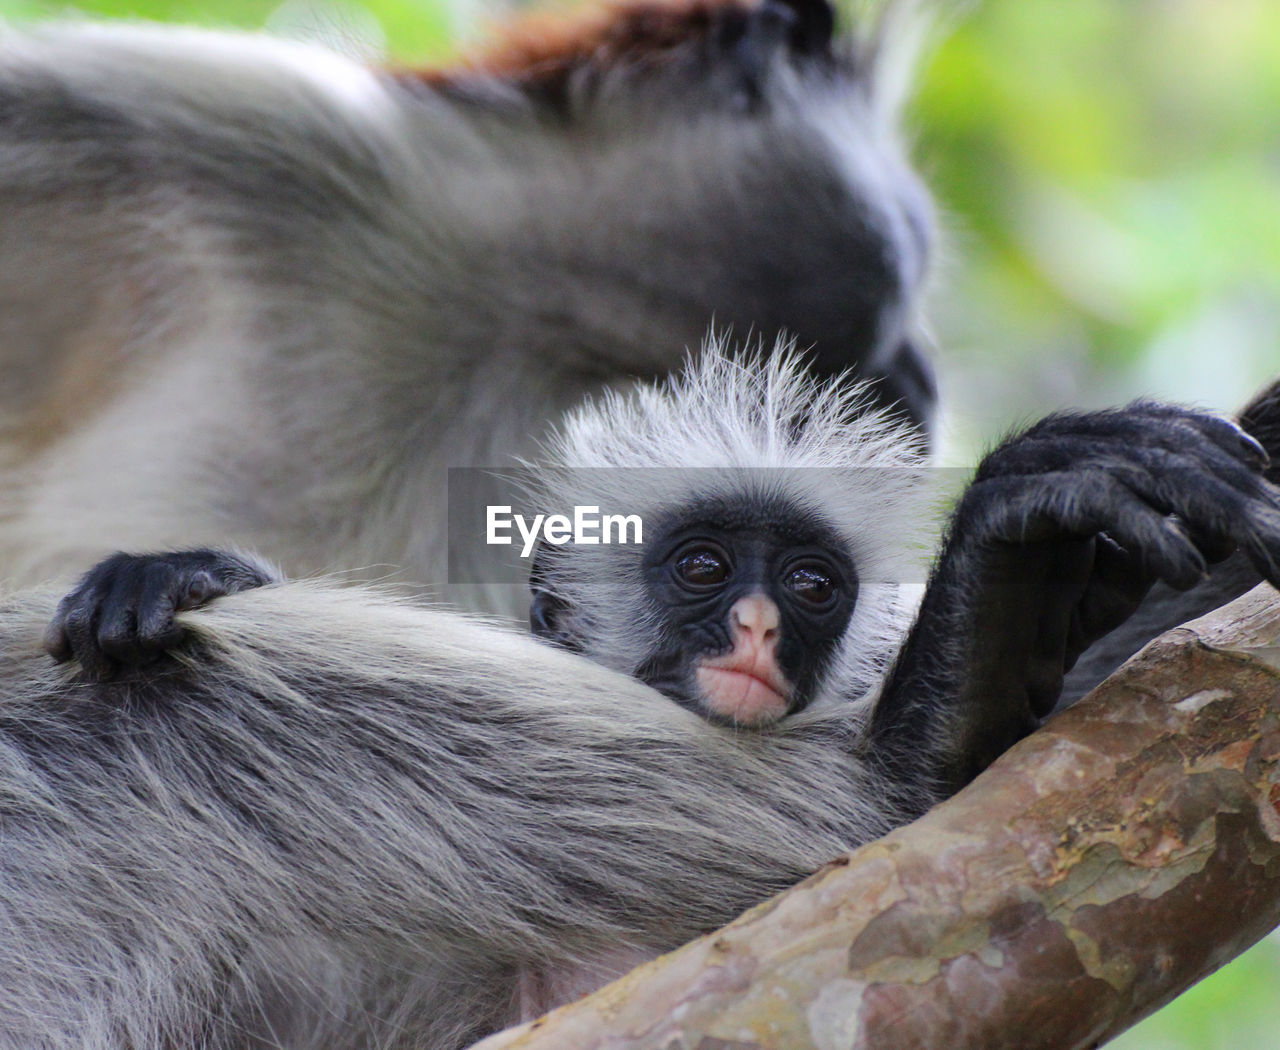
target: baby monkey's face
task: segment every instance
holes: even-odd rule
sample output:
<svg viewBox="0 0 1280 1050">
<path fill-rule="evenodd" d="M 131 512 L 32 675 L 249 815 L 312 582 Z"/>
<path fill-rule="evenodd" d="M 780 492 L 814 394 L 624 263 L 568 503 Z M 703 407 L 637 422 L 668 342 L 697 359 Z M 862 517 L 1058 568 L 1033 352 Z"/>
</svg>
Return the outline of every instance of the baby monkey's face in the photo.
<svg viewBox="0 0 1280 1050">
<path fill-rule="evenodd" d="M 802 517 L 755 514 L 699 520 L 665 532 L 649 547 L 644 566 L 647 596 L 660 625 L 648 656 L 635 671 L 636 676 L 678 702 L 717 722 L 742 726 L 765 726 L 803 708 L 812 698 L 849 623 L 857 598 L 857 576 L 837 537 L 826 527 Z"/>
</svg>

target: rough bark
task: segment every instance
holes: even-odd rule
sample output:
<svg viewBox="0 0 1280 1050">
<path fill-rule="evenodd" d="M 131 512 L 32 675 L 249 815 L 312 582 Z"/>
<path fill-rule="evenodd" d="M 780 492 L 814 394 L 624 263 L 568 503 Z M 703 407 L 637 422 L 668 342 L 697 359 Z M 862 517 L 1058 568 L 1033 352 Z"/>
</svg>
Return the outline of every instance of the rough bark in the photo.
<svg viewBox="0 0 1280 1050">
<path fill-rule="evenodd" d="M 1207 617 L 1159 638 L 1090 696 L 1013 749 L 964 791 L 913 824 L 864 847 L 728 926 L 531 1025 L 489 1038 L 483 1050 L 838 1050 L 905 1048 L 1077 1048 L 1105 1042 L 1235 956 L 1280 923 L 1280 602 L 1265 586 Z"/>
</svg>

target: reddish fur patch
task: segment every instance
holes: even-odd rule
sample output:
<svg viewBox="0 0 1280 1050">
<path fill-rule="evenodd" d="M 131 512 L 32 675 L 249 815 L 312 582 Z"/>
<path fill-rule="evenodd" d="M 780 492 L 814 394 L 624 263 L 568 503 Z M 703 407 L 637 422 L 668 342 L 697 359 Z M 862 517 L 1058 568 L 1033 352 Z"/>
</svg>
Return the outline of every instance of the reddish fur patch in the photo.
<svg viewBox="0 0 1280 1050">
<path fill-rule="evenodd" d="M 530 88 L 553 90 L 575 71 L 588 66 L 603 70 L 620 66 L 657 65 L 674 49 L 705 38 L 727 17 L 744 14 L 756 6 L 759 0 L 629 0 L 586 9 L 533 12 L 504 25 L 496 42 L 447 69 L 418 71 L 412 74 L 430 85 L 447 86 L 478 74 L 506 78 Z"/>
</svg>

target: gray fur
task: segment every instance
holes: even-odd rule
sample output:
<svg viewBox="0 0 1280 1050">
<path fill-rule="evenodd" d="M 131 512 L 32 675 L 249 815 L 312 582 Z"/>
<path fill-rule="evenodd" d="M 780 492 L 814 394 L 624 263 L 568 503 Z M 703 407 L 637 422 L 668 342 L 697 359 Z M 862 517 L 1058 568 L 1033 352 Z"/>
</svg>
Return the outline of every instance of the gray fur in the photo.
<svg viewBox="0 0 1280 1050">
<path fill-rule="evenodd" d="M 570 105 L 564 126 L 544 120 L 509 83 L 477 80 L 470 95 L 441 92 L 293 45 L 181 31 L 66 26 L 4 34 L 0 63 L 0 576 L 17 583 L 70 574 L 111 549 L 241 544 L 300 574 L 339 569 L 433 584 L 444 576 L 444 467 L 511 462 L 565 406 L 623 374 L 668 372 L 714 319 L 771 336 L 780 329 L 878 368 L 910 332 L 924 264 L 928 203 L 905 165 L 873 76 L 811 76 L 774 54 L 764 108 L 736 110 L 731 76 L 644 92 L 622 77 Z M 55 595 L 25 594 L 0 605 L 0 1047 L 99 1050 L 266 1047 L 449 1050 L 577 989 L 563 974 L 607 975 L 712 927 L 898 820 L 899 811 L 858 760 L 864 710 L 833 703 L 804 712 L 776 733 L 742 734 L 710 725 L 628 678 L 496 628 L 362 591 L 291 583 L 236 596 L 184 617 L 196 641 L 163 673 L 97 686 L 51 664 L 38 647 Z"/>
<path fill-rule="evenodd" d="M 0 711 L 0 909 L 0 1046 L 17 1048 L 306 1047 L 457 1047 L 518 1017 L 515 974 L 571 970 L 625 950 L 654 955 L 716 925 L 895 822 L 857 758 L 859 721 L 838 705 L 807 712 L 776 733 L 742 734 L 710 725 L 632 680 L 508 631 L 445 612 L 411 608 L 363 590 L 294 583 L 245 592 L 183 617 L 196 639 L 169 673 L 91 687 L 48 661 L 39 644 L 55 595 L 22 595 L 0 604 L 0 675 L 8 692 Z"/>
<path fill-rule="evenodd" d="M 518 1019 L 533 1016 L 711 928 L 906 818 L 891 786 L 860 757 L 874 691 L 910 618 L 911 600 L 887 580 L 867 585 L 868 612 L 855 616 L 823 699 L 769 731 L 745 732 L 712 725 L 631 678 L 498 627 L 357 588 L 278 582 L 179 616 L 191 635 L 174 660 L 102 684 L 50 662 L 40 647 L 53 596 L 22 594 L 0 605 L 0 891 L 0 1048 L 147 1050 L 184 1046 L 451 1050 Z M 583 477 L 607 478 L 662 436 L 662 466 L 713 468 L 718 492 L 752 495 L 765 466 L 771 490 L 828 516 L 871 578 L 904 564 L 889 525 L 918 509 L 920 455 L 899 425 L 867 407 L 860 388 L 814 382 L 787 351 L 735 360 L 713 345 L 678 378 L 576 412 L 552 446 L 546 491 L 573 500 Z M 689 475 L 669 468 L 648 475 L 678 505 Z M 578 575 L 606 572 L 614 556 L 582 559 Z M 615 625 L 590 653 L 599 660 L 626 630 Z M 632 487 L 648 511 L 663 494 Z M 878 494 L 879 512 L 858 508 Z"/>
<path fill-rule="evenodd" d="M 533 450 L 549 419 L 619 375 L 664 375 L 715 321 L 768 335 L 788 327 L 817 352 L 880 369 L 911 331 L 924 266 L 929 203 L 896 144 L 891 103 L 876 94 L 870 53 L 836 76 L 805 68 L 780 49 L 767 55 L 764 102 L 748 113 L 736 104 L 732 57 L 671 65 L 673 82 L 608 74 L 552 121 L 509 82 L 476 76 L 463 92 L 369 71 L 331 53 L 262 38 L 154 28 L 57 25 L 0 36 L 0 577 L 16 584 L 65 577 L 114 549 L 241 545 L 280 562 L 294 576 L 339 570 L 427 585 L 445 580 L 445 467 L 506 464 Z"/>
</svg>

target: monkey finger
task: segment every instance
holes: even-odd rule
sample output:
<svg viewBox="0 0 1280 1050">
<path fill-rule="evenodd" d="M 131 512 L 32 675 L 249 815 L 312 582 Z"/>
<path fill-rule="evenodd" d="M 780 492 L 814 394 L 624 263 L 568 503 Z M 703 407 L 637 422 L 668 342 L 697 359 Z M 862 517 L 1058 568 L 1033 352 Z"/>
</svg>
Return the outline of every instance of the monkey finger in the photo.
<svg viewBox="0 0 1280 1050">
<path fill-rule="evenodd" d="M 1217 416 L 1207 416 L 1200 419 L 1200 427 L 1215 439 L 1223 449 L 1238 456 L 1245 463 L 1260 472 L 1264 471 L 1271 466 L 1271 458 L 1266 449 L 1258 440 L 1235 421 Z"/>
<path fill-rule="evenodd" d="M 1171 463 L 1157 456 L 1150 470 L 1136 469 L 1120 472 L 1117 477 L 1134 495 L 1158 513 L 1172 519 L 1172 524 L 1184 534 L 1208 564 L 1216 564 L 1231 555 L 1240 545 L 1243 524 L 1248 522 L 1264 494 L 1260 476 L 1247 472 L 1236 464 L 1222 468 L 1219 476 L 1174 457 Z"/>
<path fill-rule="evenodd" d="M 127 665 L 139 662 L 138 617 L 139 609 L 147 602 L 147 559 L 117 556 L 104 562 L 94 570 L 95 589 L 84 598 L 86 602 L 95 601 L 94 628 L 95 642 L 103 654 L 119 664 Z"/>
<path fill-rule="evenodd" d="M 145 567 L 143 574 L 143 586 L 137 611 L 137 647 L 140 655 L 154 655 L 177 644 L 181 636 L 181 631 L 174 619 L 176 612 L 194 607 L 227 592 L 227 588 L 217 589 L 207 569 L 176 568 L 168 560 L 153 562 Z"/>
<path fill-rule="evenodd" d="M 1158 577 L 1175 589 L 1186 590 L 1203 580 L 1209 564 L 1218 562 L 1242 548 L 1264 578 L 1276 581 L 1280 562 L 1280 510 L 1277 490 L 1258 475 L 1236 464 L 1213 463 L 1217 475 L 1160 454 L 1151 459 L 1151 470 L 1124 470 L 1112 475 L 1102 471 L 1083 471 L 1074 479 L 1078 486 L 1061 521 L 1065 527 L 1084 528 L 1111 518 L 1099 531 L 1110 533 L 1125 551 L 1126 572 L 1137 573 L 1133 583 L 1143 585 Z M 1110 561 L 1108 571 L 1116 571 L 1119 563 Z"/>
<path fill-rule="evenodd" d="M 1157 491 L 1163 491 L 1176 513 L 1181 502 L 1202 508 L 1199 516 L 1207 520 L 1235 516 L 1243 502 L 1254 502 L 1280 508 L 1280 493 L 1256 466 L 1230 457 L 1217 448 L 1202 447 L 1180 453 L 1157 452 L 1146 462 Z"/>
<path fill-rule="evenodd" d="M 1097 536 L 1092 574 L 1077 606 L 1072 638 L 1068 647 L 1068 665 L 1072 666 L 1084 650 L 1116 628 L 1135 612 L 1158 578 L 1144 565 L 1140 557 L 1136 557 L 1106 534 Z"/>
<path fill-rule="evenodd" d="M 1187 589 L 1204 577 L 1208 565 L 1185 531 L 1104 469 L 1033 477 L 995 478 L 971 487 L 965 498 L 970 515 L 981 518 L 970 530 L 978 543 L 1003 542 L 1017 545 L 1108 533 L 1137 560 L 1143 571 L 1180 589 Z"/>
<path fill-rule="evenodd" d="M 1264 447 L 1235 421 L 1222 415 L 1159 402 L 1137 401 L 1119 411 L 1122 416 L 1134 418 L 1138 425 L 1146 427 L 1149 436 L 1145 446 L 1158 449 L 1192 451 L 1206 443 L 1255 472 L 1260 472 L 1269 464 L 1269 456 Z"/>
<path fill-rule="evenodd" d="M 98 615 L 99 607 L 96 594 L 75 593 L 64 600 L 66 607 L 61 618 L 61 628 L 67 648 L 80 665 L 84 674 L 93 680 L 106 680 L 114 676 L 117 670 L 116 664 L 103 653 L 98 643 Z"/>
<path fill-rule="evenodd" d="M 1178 510 L 1177 518 L 1189 534 L 1193 542 L 1211 564 L 1220 562 L 1236 550 L 1241 550 L 1264 578 L 1276 584 L 1280 570 L 1280 489 L 1263 481 L 1254 495 L 1241 497 L 1240 493 L 1217 491 L 1206 485 L 1211 502 L 1198 514 L 1190 504 Z"/>
<path fill-rule="evenodd" d="M 95 631 L 95 641 L 102 654 L 119 664 L 138 663 L 137 618 L 135 609 L 129 602 L 116 602 L 102 606 Z"/>
<path fill-rule="evenodd" d="M 1073 540 L 1055 547 L 1048 574 L 1041 581 L 1036 630 L 1030 649 L 1026 654 L 1025 689 L 1031 711 L 1038 718 L 1043 718 L 1052 710 L 1061 694 L 1072 638 L 1072 627 L 1081 593 L 1087 585 L 1094 558 L 1094 538 L 1084 540 Z"/>
<path fill-rule="evenodd" d="M 1081 469 L 1148 469 L 1175 456 L 1188 469 L 1198 468 L 1219 476 L 1230 475 L 1236 484 L 1245 475 L 1257 480 L 1269 461 L 1262 446 L 1235 423 L 1224 418 L 1167 405 L 1140 402 L 1123 409 L 1081 414 L 1062 413 L 1050 416 L 1006 442 L 990 454 L 979 468 L 978 478 L 1009 474 L 1032 474 Z"/>
<path fill-rule="evenodd" d="M 1173 423 L 1181 430 L 1194 431 L 1196 435 L 1206 438 L 1225 453 L 1259 473 L 1270 465 L 1270 457 L 1265 447 L 1236 421 L 1216 414 L 1191 410 L 1172 405 L 1168 405 L 1152 402 L 1141 402 L 1146 414 L 1166 425 Z"/>
<path fill-rule="evenodd" d="M 1216 565 L 1230 557 L 1240 547 L 1237 538 L 1228 531 L 1223 531 L 1188 522 L 1175 515 L 1179 523 L 1209 565 Z"/>
<path fill-rule="evenodd" d="M 1151 508 L 1140 500 L 1131 497 L 1128 501 L 1114 500 L 1114 512 L 1104 526 L 1096 531 L 1108 533 L 1132 558 L 1133 570 L 1139 578 L 1163 580 L 1175 589 L 1186 590 L 1202 581 L 1208 573 L 1208 563 L 1179 521 Z"/>
<path fill-rule="evenodd" d="M 1269 511 L 1257 513 L 1245 527 L 1240 546 L 1251 563 L 1261 576 L 1274 586 L 1280 587 L 1280 513 Z"/>
<path fill-rule="evenodd" d="M 72 602 L 72 596 L 68 595 L 61 599 L 52 618 L 45 631 L 42 640 L 43 649 L 57 662 L 67 662 L 75 656 L 66 627 L 66 618 Z"/>
<path fill-rule="evenodd" d="M 174 605 L 171 595 L 172 584 L 162 566 L 153 565 L 139 566 L 119 579 L 102 603 L 98 629 L 98 643 L 104 653 L 120 664 L 139 665 L 150 661 L 161 647 L 159 639 L 172 633 Z"/>
</svg>

